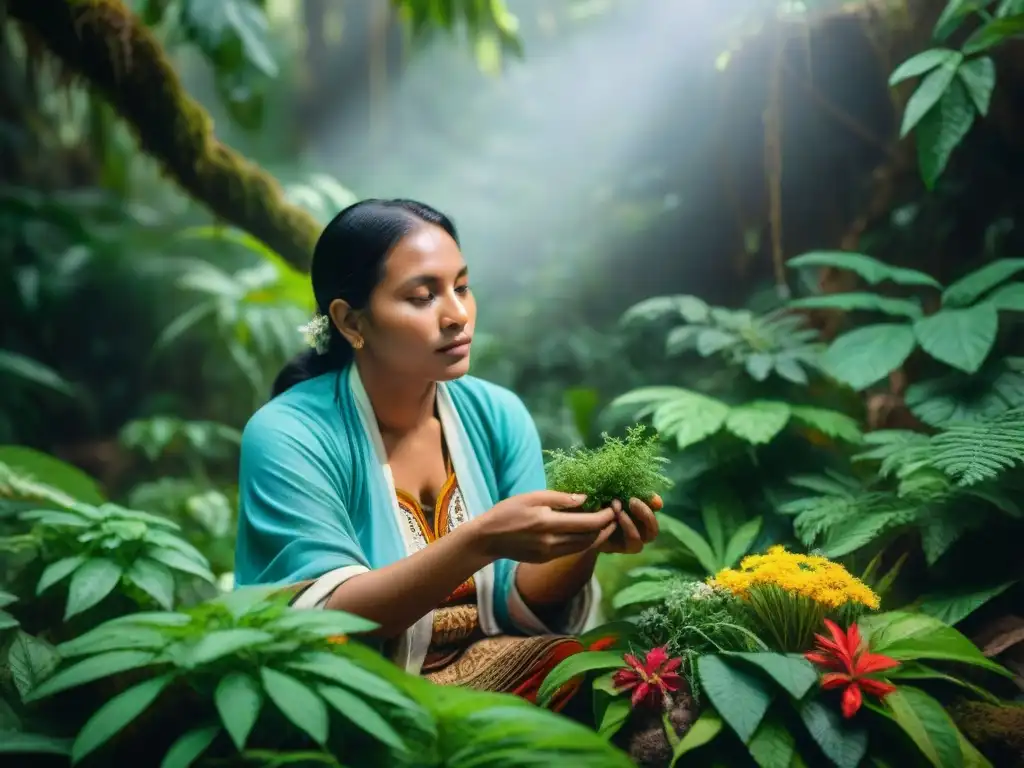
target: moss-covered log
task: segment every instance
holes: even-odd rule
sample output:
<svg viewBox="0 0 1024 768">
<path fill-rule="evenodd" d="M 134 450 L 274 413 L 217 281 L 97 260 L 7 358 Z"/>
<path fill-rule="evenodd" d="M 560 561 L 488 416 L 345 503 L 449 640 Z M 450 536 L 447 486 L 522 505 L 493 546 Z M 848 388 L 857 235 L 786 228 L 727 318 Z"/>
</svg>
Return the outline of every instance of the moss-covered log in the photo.
<svg viewBox="0 0 1024 768">
<path fill-rule="evenodd" d="M 320 226 L 304 211 L 286 202 L 279 184 L 271 175 L 215 138 L 212 118 L 185 90 L 158 40 L 138 17 L 119 0 L 13 0 L 7 3 L 7 13 L 62 61 L 65 67 L 102 93 L 134 131 L 143 151 L 161 163 L 167 174 L 189 194 L 207 206 L 220 219 L 251 233 L 297 268 L 306 271 Z"/>
</svg>

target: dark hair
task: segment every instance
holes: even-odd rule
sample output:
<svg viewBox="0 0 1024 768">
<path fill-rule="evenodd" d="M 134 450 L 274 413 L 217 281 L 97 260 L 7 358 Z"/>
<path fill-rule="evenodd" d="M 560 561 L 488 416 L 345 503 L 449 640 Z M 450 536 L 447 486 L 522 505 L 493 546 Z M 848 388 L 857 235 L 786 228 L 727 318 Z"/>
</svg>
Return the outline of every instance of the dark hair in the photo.
<svg viewBox="0 0 1024 768">
<path fill-rule="evenodd" d="M 315 246 L 311 267 L 311 281 L 318 312 L 327 316 L 330 303 L 336 299 L 346 300 L 353 308 L 362 309 L 367 305 L 372 292 L 382 278 L 386 257 L 402 238 L 425 223 L 441 227 L 458 243 L 457 231 L 452 221 L 444 214 L 422 203 L 403 199 L 382 200 L 369 199 L 354 204 L 341 211 L 326 225 Z M 273 382 L 271 397 L 275 397 L 298 383 L 335 370 L 341 371 L 354 357 L 353 349 L 331 322 L 329 326 L 329 345 L 326 353 L 322 355 L 311 349 L 301 353 L 284 366 Z"/>
</svg>

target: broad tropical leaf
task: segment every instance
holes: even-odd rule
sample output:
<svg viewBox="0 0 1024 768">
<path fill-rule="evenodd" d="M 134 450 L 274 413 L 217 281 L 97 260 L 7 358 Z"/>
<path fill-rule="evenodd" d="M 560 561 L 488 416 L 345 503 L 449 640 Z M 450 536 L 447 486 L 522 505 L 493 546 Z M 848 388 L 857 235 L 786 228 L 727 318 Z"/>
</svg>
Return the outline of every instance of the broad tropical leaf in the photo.
<svg viewBox="0 0 1024 768">
<path fill-rule="evenodd" d="M 876 383 L 901 366 L 913 350 L 916 343 L 913 326 L 900 324 L 878 324 L 860 328 L 838 337 L 830 346 L 822 358 L 822 367 L 834 378 L 858 390 L 862 390 Z"/>
<path fill-rule="evenodd" d="M 993 346 L 998 329 L 998 313 L 994 307 L 985 302 L 972 307 L 961 309 L 944 309 L 915 323 L 913 328 L 914 334 L 923 349 L 934 358 L 966 373 L 975 373 L 980 369 Z"/>
<path fill-rule="evenodd" d="M 942 295 L 942 302 L 944 307 L 964 307 L 972 304 L 987 292 L 1024 270 L 1024 259 L 1016 258 L 1014 259 L 1000 259 L 992 262 L 968 274 L 945 289 Z"/>
<path fill-rule="evenodd" d="M 865 254 L 841 251 L 814 251 L 797 256 L 788 260 L 787 266 L 797 269 L 807 267 L 830 267 L 854 272 L 871 285 L 889 281 L 903 285 L 942 288 L 941 284 L 929 275 L 916 270 L 892 266 Z"/>
</svg>

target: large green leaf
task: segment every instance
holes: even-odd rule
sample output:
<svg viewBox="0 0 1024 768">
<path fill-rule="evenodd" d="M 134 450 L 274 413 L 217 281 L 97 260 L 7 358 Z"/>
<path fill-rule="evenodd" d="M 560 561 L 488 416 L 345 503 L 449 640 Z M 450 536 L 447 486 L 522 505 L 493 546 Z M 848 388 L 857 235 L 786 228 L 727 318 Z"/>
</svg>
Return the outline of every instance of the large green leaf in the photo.
<svg viewBox="0 0 1024 768">
<path fill-rule="evenodd" d="M 790 406 L 792 418 L 828 436 L 851 443 L 860 443 L 863 438 L 861 428 L 856 420 L 838 411 L 810 406 Z"/>
<path fill-rule="evenodd" d="M 999 704 L 1001 699 L 980 686 L 949 674 L 934 669 L 920 662 L 903 662 L 900 666 L 886 673 L 887 679 L 898 685 L 900 681 L 915 680 L 923 680 L 943 682 L 970 692 L 980 699 Z"/>
<path fill-rule="evenodd" d="M 451 690 L 444 691 L 444 703 L 431 706 L 432 711 L 436 711 L 446 734 L 443 759 L 438 763 L 450 768 L 542 768 L 562 764 L 576 768 L 624 768 L 635 765 L 625 754 L 612 746 L 592 730 L 543 709 L 509 702 L 506 697 L 494 699 L 482 693 Z"/>
<path fill-rule="evenodd" d="M 31 693 L 47 680 L 60 663 L 60 657 L 52 645 L 23 631 L 17 630 L 7 653 L 7 667 L 15 687 L 23 699 L 28 700 Z"/>
<path fill-rule="evenodd" d="M 932 594 L 925 597 L 919 605 L 919 610 L 924 613 L 952 626 L 962 621 L 983 605 L 1002 594 L 1017 582 L 1012 580 L 988 588 L 982 589 L 968 589 Z"/>
<path fill-rule="evenodd" d="M 317 743 L 323 745 L 327 739 L 329 727 L 329 717 L 326 705 L 319 695 L 295 678 L 268 667 L 262 667 L 261 674 L 263 684 L 268 696 L 293 725 L 307 734 Z"/>
<path fill-rule="evenodd" d="M 355 615 L 336 610 L 326 611 L 315 609 L 292 609 L 271 624 L 272 629 L 285 631 L 298 630 L 317 636 L 331 636 L 361 633 L 372 631 L 378 627 L 376 623 Z"/>
<path fill-rule="evenodd" d="M 672 589 L 670 582 L 663 580 L 642 580 L 634 583 L 617 592 L 612 599 L 612 607 L 619 610 L 638 604 L 661 602 Z"/>
<path fill-rule="evenodd" d="M 952 84 L 963 58 L 962 54 L 954 54 L 924 77 L 908 101 L 904 113 L 900 131 L 901 138 L 907 136 L 930 110 L 940 101 L 947 92 Z"/>
<path fill-rule="evenodd" d="M 913 320 L 922 317 L 923 312 L 919 303 L 905 299 L 890 298 L 871 293 L 862 292 L 860 293 L 841 293 L 801 298 L 789 302 L 790 307 L 798 309 L 832 309 L 846 311 L 863 311 L 878 312 L 899 317 L 905 317 Z"/>
<path fill-rule="evenodd" d="M 860 622 L 861 629 L 869 641 L 873 652 L 889 656 L 901 661 L 911 661 L 923 659 L 957 662 L 977 666 L 1010 678 L 1013 674 L 1000 665 L 988 659 L 967 637 L 938 619 L 921 613 L 888 612 L 864 617 Z"/>
<path fill-rule="evenodd" d="M 537 702 L 543 705 L 548 703 L 551 699 L 561 688 L 572 680 L 589 672 L 617 669 L 625 666 L 622 654 L 618 652 L 606 651 L 594 651 L 575 654 L 565 659 L 552 669 L 545 678 L 537 695 Z"/>
<path fill-rule="evenodd" d="M 966 89 L 978 113 L 982 116 L 987 116 L 992 94 L 996 83 L 996 74 L 995 65 L 992 59 L 988 57 L 980 57 L 966 61 L 958 71 L 958 75 Z"/>
<path fill-rule="evenodd" d="M 165 547 L 149 549 L 147 553 L 149 557 L 169 567 L 174 570 L 193 575 L 211 583 L 215 581 L 214 577 L 205 563 L 199 563 L 192 558 L 187 556 L 177 549 Z"/>
<path fill-rule="evenodd" d="M 67 557 L 52 563 L 46 567 L 41 575 L 36 588 L 36 594 L 39 595 L 52 586 L 70 575 L 86 561 L 86 557 L 82 555 L 74 555 L 76 556 Z"/>
<path fill-rule="evenodd" d="M 711 708 L 705 708 L 698 719 L 687 733 L 674 748 L 673 758 L 669 768 L 675 768 L 682 756 L 699 748 L 713 741 L 722 730 L 724 724 L 720 716 Z"/>
<path fill-rule="evenodd" d="M 725 403 L 698 393 L 678 387 L 661 386 L 640 388 L 629 392 L 615 399 L 609 407 L 613 409 L 629 409 L 633 418 L 638 419 L 651 414 L 654 428 L 667 439 L 674 439 L 680 449 L 696 444 L 719 431 L 725 422 L 730 409 Z"/>
<path fill-rule="evenodd" d="M 712 327 L 701 329 L 696 338 L 696 349 L 699 355 L 706 358 L 741 342 L 741 337 L 735 333 L 719 328 Z"/>
<path fill-rule="evenodd" d="M 240 651 L 271 642 L 276 636 L 266 631 L 253 628 L 240 627 L 214 631 L 201 637 L 189 651 L 181 656 L 181 664 L 189 666 L 197 666 L 209 663 Z"/>
<path fill-rule="evenodd" d="M 759 768 L 793 768 L 794 759 L 798 757 L 796 750 L 796 741 L 794 735 L 780 714 L 775 711 L 770 711 L 760 725 L 748 745 L 748 750 Z"/>
<path fill-rule="evenodd" d="M 790 419 L 790 408 L 786 403 L 773 401 L 753 401 L 730 409 L 725 422 L 726 431 L 753 445 L 766 445 L 779 434 Z"/>
<path fill-rule="evenodd" d="M 35 755 L 48 754 L 66 756 L 70 754 L 71 740 L 39 734 L 16 731 L 0 730 L 0 754 L 31 754 Z"/>
<path fill-rule="evenodd" d="M 615 689 L 614 672 L 609 672 L 598 677 L 593 680 L 593 714 L 599 735 L 610 740 L 615 734 L 619 732 L 629 718 L 632 711 L 631 698 L 620 693 Z"/>
<path fill-rule="evenodd" d="M 865 756 L 868 746 L 868 732 L 854 723 L 844 721 L 835 706 L 818 698 L 811 698 L 801 704 L 800 715 L 810 735 L 836 768 L 857 768 Z"/>
<path fill-rule="evenodd" d="M 942 303 L 944 307 L 964 307 L 972 304 L 988 291 L 1004 282 L 1024 270 L 1024 259 L 1018 258 L 999 259 L 971 272 L 945 289 L 942 295 Z"/>
<path fill-rule="evenodd" d="M 386 679 L 358 665 L 349 659 L 323 652 L 304 653 L 300 661 L 288 663 L 288 668 L 318 676 L 356 691 L 365 697 L 370 697 L 413 712 L 420 712 L 420 707 Z"/>
<path fill-rule="evenodd" d="M 699 658 L 697 665 L 701 683 L 709 699 L 723 720 L 734 730 L 744 743 L 750 740 L 767 711 L 773 696 L 763 683 L 755 676 L 727 662 L 722 656 L 706 655 Z"/>
<path fill-rule="evenodd" d="M 731 659 L 739 659 L 762 670 L 795 699 L 801 699 L 818 681 L 818 675 L 812 664 L 801 656 L 762 652 L 729 652 L 726 656 Z"/>
<path fill-rule="evenodd" d="M 913 326 L 898 324 L 876 324 L 857 329 L 838 337 L 829 347 L 822 357 L 822 366 L 831 376 L 859 391 L 876 383 L 901 366 L 913 350 L 916 343 Z"/>
<path fill-rule="evenodd" d="M 935 768 L 964 768 L 958 735 L 958 730 L 940 703 L 920 690 L 910 686 L 899 686 L 897 690 L 885 698 L 885 704 L 892 717 Z"/>
<path fill-rule="evenodd" d="M 119 650 L 105 653 L 87 658 L 69 667 L 62 669 L 33 690 L 26 700 L 35 700 L 121 672 L 146 666 L 155 660 L 156 656 L 153 652 L 133 650 Z"/>
<path fill-rule="evenodd" d="M 998 330 L 998 313 L 994 307 L 985 302 L 972 307 L 961 309 L 943 309 L 934 314 L 914 323 L 913 332 L 922 348 L 934 358 L 966 373 L 974 373 L 978 371 L 991 350 Z"/>
<path fill-rule="evenodd" d="M 986 302 L 991 304 L 1001 311 L 1009 311 L 1024 312 L 1024 282 L 1014 282 L 1000 287 L 986 297 Z"/>
<path fill-rule="evenodd" d="M 962 47 L 963 52 L 968 55 L 974 55 L 986 51 L 995 46 L 1000 44 L 1013 37 L 1024 34 L 1024 16 L 1018 14 L 1011 17 L 994 19 L 982 25 L 966 40 Z"/>
<path fill-rule="evenodd" d="M 889 85 L 894 86 L 904 81 L 924 74 L 953 59 L 957 56 L 957 52 L 949 49 L 941 48 L 932 48 L 917 54 L 902 63 L 890 76 Z"/>
<path fill-rule="evenodd" d="M 971 129 L 977 114 L 966 87 L 960 79 L 950 82 L 941 98 L 920 120 L 916 134 L 917 153 L 920 173 L 926 187 L 931 190 L 944 171 L 952 154 Z"/>
<path fill-rule="evenodd" d="M 797 269 L 807 267 L 830 267 L 854 272 L 872 286 L 888 280 L 903 285 L 942 288 L 941 283 L 925 273 L 916 270 L 892 266 L 865 254 L 841 251 L 812 251 L 787 260 L 788 267 Z"/>
<path fill-rule="evenodd" d="M 401 751 L 406 751 L 407 747 L 399 734 L 394 727 L 360 697 L 339 686 L 317 685 L 317 691 L 330 705 L 355 726 L 392 748 Z"/>
<path fill-rule="evenodd" d="M 129 568 L 126 574 L 127 579 L 149 595 L 164 609 L 169 610 L 173 607 L 175 582 L 173 575 L 167 567 L 162 564 L 140 556 Z"/>
<path fill-rule="evenodd" d="M 69 586 L 67 602 L 64 615 L 65 620 L 93 607 L 109 595 L 120 582 L 123 572 L 122 567 L 115 562 L 105 558 L 93 558 L 86 561 L 72 574 Z"/>
<path fill-rule="evenodd" d="M 98 505 L 104 502 L 105 498 L 96 481 L 88 475 L 75 467 L 39 451 L 20 446 L 5 445 L 0 447 L 0 463 L 29 474 L 33 479 L 65 493 L 77 501 L 85 504 Z"/>
<path fill-rule="evenodd" d="M 933 28 L 933 39 L 938 40 L 946 40 L 962 25 L 964 21 L 990 4 L 989 0 L 947 0 L 943 9 Z"/>
<path fill-rule="evenodd" d="M 722 565 L 727 568 L 734 567 L 740 560 L 747 553 L 761 531 L 764 520 L 762 517 L 756 517 L 746 522 L 737 529 L 730 538 L 724 552 L 722 559 Z"/>
<path fill-rule="evenodd" d="M 151 627 L 104 624 L 88 632 L 59 645 L 57 650 L 63 658 L 68 659 L 77 656 L 90 655 L 112 650 L 146 650 L 157 651 L 171 642 L 171 638 L 165 633 Z"/>
<path fill-rule="evenodd" d="M 160 768 L 189 768 L 209 747 L 220 731 L 220 727 L 216 725 L 196 728 L 183 734 L 169 749 L 161 763 Z"/>
<path fill-rule="evenodd" d="M 710 544 L 694 529 L 675 518 L 663 515 L 660 519 L 660 530 L 676 539 L 691 553 L 705 571 L 706 574 L 713 575 L 721 569 L 722 564 L 716 556 Z"/>
<path fill-rule="evenodd" d="M 166 675 L 145 681 L 112 698 L 96 711 L 79 732 L 72 747 L 72 762 L 77 763 L 107 742 L 149 707 L 166 688 L 173 678 Z"/>
<path fill-rule="evenodd" d="M 228 675 L 221 680 L 215 692 L 215 703 L 225 728 L 239 751 L 242 751 L 262 708 L 263 698 L 261 688 L 252 677 L 239 671 Z"/>
</svg>

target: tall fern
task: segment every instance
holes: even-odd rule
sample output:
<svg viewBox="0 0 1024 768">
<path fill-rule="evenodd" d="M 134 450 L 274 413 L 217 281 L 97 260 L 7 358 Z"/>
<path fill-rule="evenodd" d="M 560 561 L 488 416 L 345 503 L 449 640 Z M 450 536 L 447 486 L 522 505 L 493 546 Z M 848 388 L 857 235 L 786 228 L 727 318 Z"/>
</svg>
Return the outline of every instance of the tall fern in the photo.
<svg viewBox="0 0 1024 768">
<path fill-rule="evenodd" d="M 1002 473 L 1024 463 L 1024 408 L 1016 408 L 990 420 L 978 423 L 963 423 L 949 427 L 930 439 L 931 450 L 930 463 L 956 480 L 960 486 L 970 486 L 986 480 L 994 479 Z"/>
<path fill-rule="evenodd" d="M 962 487 L 972 486 L 986 480 L 993 480 L 1004 472 L 1024 463 L 1024 408 L 1016 408 L 984 421 L 959 423 L 948 426 L 934 436 L 929 436 L 907 430 L 882 430 L 866 434 L 863 439 L 870 449 L 857 455 L 855 460 L 876 460 L 881 462 L 879 474 L 903 479 L 918 471 L 928 468 L 940 470 Z"/>
</svg>

